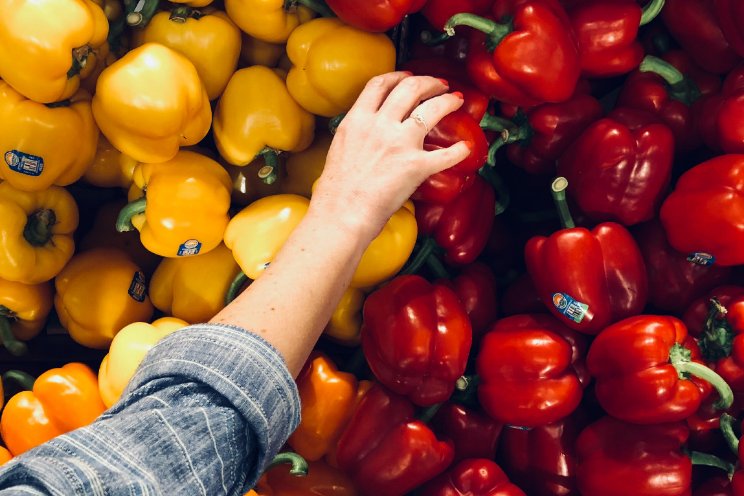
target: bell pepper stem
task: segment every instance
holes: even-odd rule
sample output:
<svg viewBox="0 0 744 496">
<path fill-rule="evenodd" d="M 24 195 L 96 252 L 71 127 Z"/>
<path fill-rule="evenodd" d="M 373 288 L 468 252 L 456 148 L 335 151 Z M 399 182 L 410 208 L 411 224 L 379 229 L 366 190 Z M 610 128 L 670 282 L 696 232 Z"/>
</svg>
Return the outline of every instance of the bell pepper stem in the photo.
<svg viewBox="0 0 744 496">
<path fill-rule="evenodd" d="M 291 467 L 289 471 L 291 475 L 300 477 L 308 475 L 309 467 L 307 462 L 303 457 L 296 453 L 290 452 L 284 452 L 276 455 L 268 465 L 266 471 L 277 465 L 290 463 Z"/>
<path fill-rule="evenodd" d="M 116 222 L 116 228 L 117 232 L 128 232 L 135 229 L 131 220 L 133 216 L 145 213 L 146 209 L 146 197 L 142 197 L 129 203 L 123 207 L 118 216 Z"/>
<path fill-rule="evenodd" d="M 38 247 L 45 246 L 51 239 L 53 235 L 52 228 L 56 223 L 56 215 L 53 209 L 41 209 L 34 212 L 27 217 L 27 222 L 24 228 L 23 235 L 26 241 L 33 246 Z"/>
<path fill-rule="evenodd" d="M 278 176 L 279 163 L 277 151 L 269 148 L 267 148 L 258 153 L 263 159 L 265 165 L 258 170 L 258 177 L 266 184 L 271 185 L 277 180 Z"/>
<path fill-rule="evenodd" d="M 0 341 L 4 347 L 8 350 L 9 353 L 15 356 L 21 356 L 26 354 L 28 350 L 27 345 L 16 338 L 12 331 L 10 321 L 8 317 L 3 315 L 0 312 Z"/>
<path fill-rule="evenodd" d="M 492 143 L 489 148 L 487 162 L 489 165 L 494 166 L 496 162 L 496 154 L 500 148 L 506 145 L 526 140 L 530 137 L 531 133 L 530 129 L 526 126 L 522 125 L 520 126 L 514 125 L 510 128 L 505 128 L 501 130 L 500 134 Z"/>
<path fill-rule="evenodd" d="M 332 135 L 335 135 L 338 128 L 344 118 L 345 118 L 346 114 L 345 112 L 332 117 L 329 121 L 328 128 Z"/>
<path fill-rule="evenodd" d="M 200 19 L 201 13 L 199 11 L 187 6 L 184 5 L 173 8 L 169 16 L 169 20 L 178 23 L 184 23 L 190 18 Z"/>
<path fill-rule="evenodd" d="M 641 27 L 649 23 L 656 18 L 663 8 L 666 0 L 651 0 L 642 10 L 642 15 L 639 24 Z"/>
<path fill-rule="evenodd" d="M 733 426 L 735 418 L 727 413 L 723 413 L 720 418 L 720 429 L 725 440 L 731 451 L 738 456 L 738 449 L 740 441 L 736 435 Z"/>
<path fill-rule="evenodd" d="M 691 451 L 688 453 L 693 465 L 714 467 L 723 470 L 729 475 L 733 475 L 735 468 L 733 464 L 714 455 L 695 451 Z"/>
<path fill-rule="evenodd" d="M 557 177 L 553 182 L 551 186 L 552 195 L 563 227 L 564 229 L 575 228 L 575 224 L 570 213 L 567 202 L 565 190 L 568 188 L 568 180 L 564 177 Z"/>
<path fill-rule="evenodd" d="M 671 64 L 664 60 L 647 54 L 639 66 L 639 71 L 644 72 L 651 72 L 658 75 L 663 78 L 669 87 L 669 96 L 689 106 L 702 96 L 700 91 L 693 81 L 686 77 L 676 68 Z"/>
<path fill-rule="evenodd" d="M 25 372 L 18 370 L 9 370 L 2 374 L 2 379 L 4 383 L 9 382 L 14 382 L 23 390 L 29 391 L 33 389 L 34 381 L 35 383 L 36 378 Z"/>
<path fill-rule="evenodd" d="M 433 238 L 427 237 L 419 247 L 411 261 L 402 269 L 399 275 L 408 275 L 416 273 L 426 262 L 429 256 L 433 254 L 437 246 L 436 242 Z"/>
<path fill-rule="evenodd" d="M 335 17 L 335 15 L 331 9 L 321 0 L 289 0 L 285 2 L 285 10 L 288 10 L 299 5 L 303 6 L 311 10 L 319 15 L 323 17 Z"/>
<path fill-rule="evenodd" d="M 706 361 L 716 361 L 719 359 L 730 356 L 733 346 L 734 333 L 725 317 L 728 311 L 715 297 L 710 299 L 710 307 L 705 321 L 701 339 L 699 341 L 700 347 Z"/>
<path fill-rule="evenodd" d="M 477 391 L 478 385 L 480 381 L 480 376 L 473 374 L 475 375 L 463 375 L 456 381 L 455 390 L 450 400 L 451 401 L 470 406 L 478 406 Z"/>
<path fill-rule="evenodd" d="M 420 39 L 423 44 L 427 46 L 436 46 L 440 45 L 452 37 L 446 33 L 441 33 L 435 34 L 427 30 L 421 31 Z"/>
<path fill-rule="evenodd" d="M 718 409 L 723 410 L 727 410 L 733 402 L 734 397 L 732 389 L 724 379 L 717 373 L 703 364 L 692 361 L 690 350 L 676 342 L 670 351 L 670 362 L 675 368 L 681 378 L 685 378 L 689 375 L 702 379 L 710 383 L 717 391 L 720 397 L 714 406 Z"/>
<path fill-rule="evenodd" d="M 451 276 L 440 259 L 432 252 L 426 259 L 425 264 L 426 262 L 427 267 L 431 270 L 435 277 L 442 279 L 450 279 Z"/>
<path fill-rule="evenodd" d="M 439 403 L 428 407 L 415 417 L 421 422 L 426 424 L 432 420 L 433 418 L 444 404 L 445 403 Z"/>
<path fill-rule="evenodd" d="M 491 113 L 486 112 L 482 118 L 480 122 L 480 127 L 486 130 L 499 132 L 506 129 L 510 129 L 515 127 L 515 123 L 508 119 L 490 114 Z"/>
<path fill-rule="evenodd" d="M 494 208 L 494 215 L 498 216 L 504 212 L 509 206 L 511 197 L 510 192 L 504 183 L 502 178 L 494 169 L 491 165 L 486 165 L 479 169 L 479 173 L 490 185 L 494 189 L 497 199 Z"/>
<path fill-rule="evenodd" d="M 125 17 L 127 24 L 131 27 L 135 27 L 139 28 L 147 25 L 155 14 L 159 6 L 160 0 L 124 0 L 126 12 Z"/>
<path fill-rule="evenodd" d="M 235 277 L 231 283 L 225 296 L 225 306 L 229 305 L 238 295 L 240 293 L 241 289 L 249 279 L 246 274 L 241 270 Z"/>
<path fill-rule="evenodd" d="M 468 13 L 458 13 L 451 17 L 446 23 L 443 30 L 450 36 L 455 36 L 455 27 L 460 26 L 467 26 L 482 32 L 486 34 L 487 38 L 486 44 L 489 50 L 492 52 L 502 39 L 511 32 L 513 31 L 513 27 L 509 24 L 501 24 L 480 16 Z"/>
</svg>

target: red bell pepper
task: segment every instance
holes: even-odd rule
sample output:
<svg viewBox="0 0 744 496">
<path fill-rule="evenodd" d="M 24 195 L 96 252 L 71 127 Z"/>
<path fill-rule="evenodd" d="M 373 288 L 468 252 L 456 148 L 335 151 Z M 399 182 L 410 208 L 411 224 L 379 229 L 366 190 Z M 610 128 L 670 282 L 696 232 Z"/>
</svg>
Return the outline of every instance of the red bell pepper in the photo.
<svg viewBox="0 0 744 496">
<path fill-rule="evenodd" d="M 647 302 L 647 278 L 642 255 L 631 235 L 623 226 L 613 223 L 603 223 L 591 230 L 575 227 L 565 203 L 565 189 L 568 184 L 564 177 L 553 182 L 553 191 L 564 228 L 548 237 L 536 236 L 530 239 L 525 246 L 525 259 L 528 271 L 543 302 L 560 321 L 573 329 L 586 334 L 596 334 L 611 323 L 632 315 L 640 314 Z"/>
<path fill-rule="evenodd" d="M 661 224 L 657 219 L 634 227 L 633 233 L 644 259 L 648 277 L 649 303 L 659 310 L 679 314 L 696 298 L 728 280 L 731 272 L 730 268 L 717 265 L 700 265 L 689 261 L 687 255 L 674 250 L 669 244 Z M 691 334 L 696 335 L 695 328 L 687 325 Z M 707 306 L 703 313 L 707 313 Z"/>
<path fill-rule="evenodd" d="M 715 12 L 714 2 L 710 0 L 667 0 L 661 15 L 663 21 L 674 38 L 699 66 L 708 71 L 718 74 L 724 74 L 730 71 L 738 61 L 738 57 L 725 37 L 716 17 Z"/>
<path fill-rule="evenodd" d="M 502 102 L 522 106 L 532 106 L 545 102 L 560 102 L 569 99 L 574 92 L 580 73 L 578 49 L 566 12 L 557 0 L 496 0 L 490 12 L 496 21 L 466 13 L 453 16 L 445 25 L 445 31 L 450 35 L 454 35 L 454 27 L 467 26 L 474 28 L 470 41 L 467 63 L 471 79 L 484 93 Z"/>
<path fill-rule="evenodd" d="M 495 0 L 429 0 L 421 11 L 422 15 L 427 19 L 432 26 L 439 30 L 444 30 L 444 26 L 451 17 L 459 13 L 469 13 L 481 16 L 487 14 Z"/>
<path fill-rule="evenodd" d="M 435 203 L 447 203 L 453 200 L 470 184 L 475 180 L 476 172 L 485 164 L 488 152 L 488 143 L 486 137 L 477 120 L 473 119 L 465 110 L 459 109 L 445 117 L 429 132 L 424 141 L 424 149 L 430 151 L 448 147 L 460 141 L 464 140 L 472 142 L 471 153 L 467 158 L 450 168 L 431 176 L 424 181 L 412 195 L 412 199 Z"/>
<path fill-rule="evenodd" d="M 614 110 L 610 115 L 593 123 L 579 136 L 558 161 L 557 172 L 566 178 L 572 186 L 568 191 L 568 195 L 588 218 L 596 222 L 613 221 L 629 226 L 654 218 L 671 179 L 671 172 L 674 155 L 674 136 L 667 126 L 658 122 L 654 116 L 643 111 L 628 108 Z"/>
<path fill-rule="evenodd" d="M 419 276 L 407 275 L 398 277 L 373 293 L 366 299 L 363 310 L 363 325 L 361 330 L 362 348 L 371 370 L 382 383 L 396 393 L 408 396 L 416 405 L 427 406 L 446 401 L 454 390 L 456 381 L 464 373 L 472 340 L 472 333 L 470 321 L 458 297 L 452 290 L 441 284 L 431 284 Z"/>
<path fill-rule="evenodd" d="M 678 181 L 674 190 L 666 199 L 659 214 L 668 239 L 673 248 L 689 255 L 695 263 L 706 264 L 716 263 L 725 266 L 744 264 L 744 179 L 744 155 L 723 155 L 699 164 L 683 174 Z"/>
<path fill-rule="evenodd" d="M 714 0 L 715 11 L 717 15 L 717 19 L 724 34 L 732 49 L 740 56 L 744 57 L 744 4 L 738 0 Z"/>
<path fill-rule="evenodd" d="M 692 466 L 691 459 L 681 450 L 688 437 L 688 430 L 682 422 L 644 426 L 629 424 L 608 416 L 601 419 L 585 428 L 578 437 L 576 450 L 578 456 L 577 479 L 581 496 L 689 496 L 691 492 Z"/>
<path fill-rule="evenodd" d="M 326 0 L 327 4 L 339 18 L 347 24 L 362 30 L 374 32 L 384 32 L 399 24 L 406 15 L 420 10 L 427 0 L 367 0 L 363 1 L 353 0 Z"/>
<path fill-rule="evenodd" d="M 587 357 L 587 365 L 590 373 L 595 380 L 595 394 L 600 404 L 608 414 L 624 421 L 642 424 L 658 423 L 682 420 L 693 414 L 700 407 L 702 399 L 710 392 L 710 383 L 718 390 L 720 397 L 717 407 L 725 411 L 733 401 L 732 390 L 721 377 L 702 363 L 699 348 L 680 320 L 673 317 L 642 315 L 626 319 L 608 327 L 598 335 L 592 344 Z"/>
<path fill-rule="evenodd" d="M 471 263 L 478 257 L 485 247 L 494 221 L 496 200 L 494 191 L 482 177 L 474 177 L 473 182 L 451 201 L 445 204 L 421 202 L 416 202 L 415 213 L 420 235 L 433 237 L 439 246 L 445 250 L 445 262 L 454 265 L 463 265 Z"/>
<path fill-rule="evenodd" d="M 687 310 L 684 313 L 682 319 L 691 334 L 696 337 L 700 337 L 706 330 L 706 325 L 711 313 L 711 299 L 715 298 L 722 307 L 726 308 L 728 314 L 728 307 L 741 299 L 744 299 L 744 287 L 735 285 L 722 285 L 711 290 L 706 294 L 698 298 L 687 306 Z M 731 315 L 726 315 L 727 320 Z"/>
<path fill-rule="evenodd" d="M 431 427 L 439 438 L 451 440 L 454 446 L 454 463 L 470 458 L 488 458 L 492 459 L 495 455 L 503 425 L 498 423 L 486 415 L 476 410 L 454 403 L 446 403 L 438 411 L 432 420 Z"/>
<path fill-rule="evenodd" d="M 728 153 L 744 153 L 744 103 L 744 65 L 740 65 L 728 74 L 719 92 L 702 99 L 696 109 L 696 116 L 698 120 L 698 127 L 704 141 L 710 148 Z"/>
<path fill-rule="evenodd" d="M 585 377 L 583 363 L 586 345 L 582 337 L 550 316 L 538 315 L 518 315 L 499 320 L 484 337 L 475 362 L 479 378 L 478 395 L 482 407 L 494 419 L 505 424 L 527 427 L 534 427 L 555 422 L 571 414 L 579 405 L 583 392 L 581 377 Z"/>
<path fill-rule="evenodd" d="M 439 281 L 455 291 L 471 321 L 473 336 L 473 341 L 478 341 L 489 326 L 495 322 L 498 314 L 497 281 L 490 268 L 483 263 L 477 262 L 465 266 L 456 277 L 450 281 L 445 279 Z"/>
<path fill-rule="evenodd" d="M 526 496 L 522 490 L 510 482 L 503 470 L 493 461 L 483 458 L 475 458 L 462 461 L 447 472 L 426 484 L 420 491 L 421 496 L 454 496 L 458 495 L 479 496 Z"/>
</svg>

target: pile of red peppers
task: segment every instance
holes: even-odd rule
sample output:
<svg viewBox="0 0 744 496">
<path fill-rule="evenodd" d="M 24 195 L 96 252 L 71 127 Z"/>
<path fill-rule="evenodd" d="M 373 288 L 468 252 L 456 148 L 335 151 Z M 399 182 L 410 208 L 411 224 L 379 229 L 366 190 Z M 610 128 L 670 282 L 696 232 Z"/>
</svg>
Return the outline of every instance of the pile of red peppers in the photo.
<svg viewBox="0 0 744 496">
<path fill-rule="evenodd" d="M 423 144 L 430 151 L 465 139 L 474 144 L 471 156 L 459 164 L 426 180 L 413 195 L 419 236 L 416 249 L 399 276 L 367 291 L 358 350 L 322 343 L 343 368 L 373 382 L 357 399 L 327 461 L 347 473 L 361 495 L 484 496 L 744 496 L 744 445 L 739 444 L 744 416 L 744 0 L 325 0 L 343 21 L 371 32 L 392 32 L 399 42 L 399 69 L 445 79 L 464 98 L 464 106 L 435 125 Z"/>
</svg>

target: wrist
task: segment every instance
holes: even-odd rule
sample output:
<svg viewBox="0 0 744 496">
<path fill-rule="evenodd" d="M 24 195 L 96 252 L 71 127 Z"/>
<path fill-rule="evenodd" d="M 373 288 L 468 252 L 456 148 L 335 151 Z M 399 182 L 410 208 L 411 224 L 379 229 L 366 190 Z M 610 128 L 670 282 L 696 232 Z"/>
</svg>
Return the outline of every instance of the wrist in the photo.
<svg viewBox="0 0 744 496">
<path fill-rule="evenodd" d="M 361 245 L 362 252 L 380 232 L 387 219 L 379 220 L 369 212 L 359 207 L 357 203 L 340 199 L 331 200 L 313 197 L 307 217 L 310 222 L 317 223 L 327 226 L 333 226 L 334 230 L 347 237 L 354 243 Z"/>
</svg>

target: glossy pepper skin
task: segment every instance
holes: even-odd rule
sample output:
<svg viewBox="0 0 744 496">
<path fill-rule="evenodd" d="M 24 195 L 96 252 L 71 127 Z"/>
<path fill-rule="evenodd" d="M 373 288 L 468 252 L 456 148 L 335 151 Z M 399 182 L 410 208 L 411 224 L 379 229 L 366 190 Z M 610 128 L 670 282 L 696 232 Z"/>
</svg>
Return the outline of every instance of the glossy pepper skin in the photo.
<svg viewBox="0 0 744 496">
<path fill-rule="evenodd" d="M 36 2 L 26 2 L 22 0 L 3 0 L 0 4 L 0 10 L 4 13 L 0 25 L 0 78 L 26 97 L 41 103 L 49 103 L 67 99 L 76 92 L 80 84 L 80 72 L 85 66 L 89 51 L 103 45 L 108 35 L 108 22 L 102 9 L 90 0 L 47 0 Z"/>
<path fill-rule="evenodd" d="M 744 28 L 744 6 L 735 0 L 714 0 L 716 18 L 727 40 L 731 47 L 740 57 L 744 57 L 744 34 L 741 29 Z"/>
<path fill-rule="evenodd" d="M 1 182 L 0 187 L 0 250 L 0 278 L 27 284 L 36 284 L 47 281 L 55 277 L 72 257 L 75 247 L 73 235 L 78 225 L 78 207 L 72 196 L 63 187 L 51 186 L 48 190 L 37 192 L 26 192 L 16 189 L 7 182 Z"/>
<path fill-rule="evenodd" d="M 0 433 L 7 447 L 13 455 L 17 456 L 57 436 L 89 424 L 105 411 L 105 407 L 99 395 L 96 377 L 90 368 L 80 363 L 70 363 L 58 368 L 50 369 L 37 378 L 33 384 L 33 390 L 18 393 L 9 400 L 0 418 Z"/>
<path fill-rule="evenodd" d="M 568 189 L 568 195 L 590 219 L 597 222 L 612 221 L 628 226 L 652 219 L 655 215 L 670 182 L 674 150 L 674 136 L 666 125 L 656 122 L 655 117 L 642 111 L 630 109 L 616 109 L 607 117 L 594 122 L 579 136 L 558 161 L 557 172 L 568 180 L 572 187 Z"/>
<path fill-rule="evenodd" d="M 475 362 L 480 382 L 478 386 L 478 397 L 485 411 L 494 419 L 505 424 L 527 427 L 534 427 L 555 422 L 569 415 L 579 406 L 583 393 L 581 373 L 586 346 L 583 337 L 548 315 L 516 315 L 497 321 L 484 336 Z"/>
<path fill-rule="evenodd" d="M 439 438 L 452 440 L 454 448 L 454 463 L 470 458 L 487 458 L 492 459 L 495 455 L 503 425 L 481 412 L 455 403 L 447 403 L 440 408 L 430 424 Z"/>
<path fill-rule="evenodd" d="M 538 236 L 531 238 L 525 246 L 525 258 L 528 271 L 543 302 L 558 320 L 573 329 L 586 334 L 596 334 L 611 323 L 632 315 L 640 314 L 647 301 L 647 276 L 642 256 L 630 233 L 621 225 L 614 223 L 603 223 L 593 229 L 575 228 L 561 230 L 548 237 Z M 571 312 L 572 304 L 563 309 L 569 298 L 589 306 L 582 311 Z"/>
<path fill-rule="evenodd" d="M 123 211 L 117 223 L 117 230 L 138 230 L 143 245 L 152 252 L 163 257 L 184 257 L 205 254 L 220 245 L 229 220 L 231 182 L 228 173 L 215 161 L 201 154 L 185 150 L 178 152 L 174 159 L 161 163 L 142 163 L 137 166 L 133 176 L 134 184 L 129 193 L 130 202 L 141 202 L 137 204 L 130 203 Z M 128 207 L 134 215 L 129 216 Z"/>
<path fill-rule="evenodd" d="M 453 448 L 449 441 L 440 441 L 424 423 L 414 417 L 414 406 L 406 399 L 389 392 L 379 385 L 375 385 L 365 395 L 339 441 L 337 454 L 339 467 L 351 477 L 364 495 L 377 495 L 402 496 L 445 470 L 453 458 Z"/>
<path fill-rule="evenodd" d="M 498 310 L 498 300 L 497 296 L 498 286 L 495 276 L 488 266 L 480 262 L 475 262 L 462 268 L 458 275 L 450 280 L 443 279 L 437 282 L 447 285 L 455 291 L 471 321 L 474 341 L 478 340 L 492 323 L 496 321 Z"/>
<path fill-rule="evenodd" d="M 213 250 L 198 257 L 168 258 L 163 259 L 152 276 L 149 288 L 149 296 L 154 306 L 166 314 L 182 319 L 190 323 L 207 322 L 225 306 L 225 298 L 232 282 L 241 270 L 235 261 L 231 252 L 223 243 Z M 203 277 L 208 274 L 208 278 Z"/>
<path fill-rule="evenodd" d="M 225 10 L 234 23 L 244 32 L 253 37 L 266 42 L 277 44 L 285 43 L 292 32 L 302 23 L 309 21 L 313 16 L 313 12 L 304 7 L 285 9 L 285 0 L 225 0 Z"/>
<path fill-rule="evenodd" d="M 340 344 L 350 346 L 356 346 L 360 344 L 360 340 L 362 311 L 365 295 L 364 291 L 357 288 L 348 288 L 343 294 L 330 319 L 324 330 L 324 335 L 334 341 Z"/>
<path fill-rule="evenodd" d="M 684 423 L 678 422 L 644 426 L 629 424 L 607 416 L 588 426 L 580 434 L 577 441 L 578 466 L 577 470 L 578 486 L 582 496 L 626 496 L 630 494 L 640 496 L 689 496 L 691 492 L 692 466 L 691 459 L 681 450 L 690 433 Z"/>
<path fill-rule="evenodd" d="M 421 490 L 421 494 L 428 496 L 456 496 L 464 494 L 475 496 L 525 496 L 524 492 L 511 482 L 501 468 L 493 461 L 483 458 L 472 458 L 460 462 L 447 472 L 427 483 Z"/>
<path fill-rule="evenodd" d="M 0 81 L 0 148 L 4 153 L 4 163 L 0 164 L 0 178 L 25 191 L 42 191 L 52 185 L 65 186 L 77 181 L 91 164 L 95 155 L 99 131 L 93 119 L 90 103 L 90 95 L 82 90 L 71 96 L 69 102 L 59 106 L 51 107 L 27 99 L 17 92 L 4 81 Z"/>
<path fill-rule="evenodd" d="M 150 324 L 146 322 L 137 322 L 129 324 L 119 331 L 114 337 L 109 348 L 109 352 L 102 360 L 98 374 L 98 389 L 103 402 L 107 408 L 113 406 L 120 398 L 124 390 L 148 351 L 163 338 L 176 331 L 188 325 L 186 321 L 172 317 L 164 317 L 156 320 Z"/>
<path fill-rule="evenodd" d="M 110 188 L 114 187 L 127 188 L 131 186 L 133 173 L 137 163 L 134 159 L 123 154 L 115 148 L 111 144 L 104 136 L 99 136 L 94 158 L 92 162 L 85 172 L 83 176 L 84 181 L 94 186 L 105 188 Z"/>
<path fill-rule="evenodd" d="M 169 12 L 160 12 L 155 15 L 144 29 L 137 34 L 136 41 L 137 45 L 148 43 L 160 43 L 182 54 L 193 63 L 211 101 L 221 94 L 237 67 L 241 46 L 241 37 L 239 29 L 224 12 L 212 9 L 195 10 L 188 7 L 179 6 L 174 8 Z"/>
<path fill-rule="evenodd" d="M 405 395 L 418 406 L 428 406 L 448 400 L 454 390 L 456 381 L 464 373 L 472 341 L 471 324 L 456 294 L 444 285 L 429 283 L 419 276 L 407 275 L 398 277 L 369 296 L 364 304 L 362 334 L 362 348 L 370 368 L 378 379 L 395 393 Z"/>
<path fill-rule="evenodd" d="M 442 31 L 446 23 L 453 15 L 460 13 L 470 13 L 478 15 L 486 15 L 492 5 L 494 0 L 462 0 L 455 2 L 448 0 L 428 0 L 421 11 L 423 16 L 427 19 L 432 26 Z"/>
<path fill-rule="evenodd" d="M 287 76 L 287 87 L 294 100 L 306 110 L 317 115 L 329 117 L 348 111 L 366 84 L 372 77 L 394 71 L 396 52 L 391 40 L 383 34 L 368 33 L 346 25 L 336 18 L 314 19 L 294 30 L 287 41 L 287 53 L 292 65 Z"/>
<path fill-rule="evenodd" d="M 700 100 L 700 105 L 696 108 L 698 119 L 697 123 L 698 129 L 707 145 L 715 150 L 721 150 L 727 153 L 744 153 L 744 120 L 741 115 L 744 110 L 744 65 L 739 65 L 727 75 L 719 92 Z"/>
<path fill-rule="evenodd" d="M 47 282 L 32 285 L 9 281 L 0 278 L 0 339 L 2 345 L 12 354 L 17 355 L 22 354 L 26 351 L 26 347 L 17 341 L 26 341 L 38 335 L 46 321 L 53 304 L 53 294 L 51 284 Z"/>
<path fill-rule="evenodd" d="M 595 392 L 600 405 L 613 417 L 629 422 L 644 424 L 670 422 L 685 419 L 697 410 L 711 388 L 707 383 L 695 377 L 681 379 L 677 362 L 700 362 L 700 352 L 693 338 L 689 336 L 683 323 L 674 317 L 641 315 L 623 320 L 608 327 L 599 334 L 592 344 L 587 357 L 587 365 L 590 373 L 595 380 Z"/>
<path fill-rule="evenodd" d="M 714 263 L 726 266 L 744 264 L 744 225 L 741 221 L 744 210 L 744 155 L 723 155 L 702 163 L 685 172 L 676 183 L 675 189 L 665 200 L 659 213 L 668 239 L 673 248 L 686 254 L 703 253 L 700 263 L 706 264 Z"/>
<path fill-rule="evenodd" d="M 94 117 L 101 131 L 117 149 L 139 162 L 155 163 L 167 161 L 175 157 L 181 146 L 195 145 L 205 137 L 211 125 L 212 114 L 207 93 L 193 64 L 183 55 L 163 45 L 156 43 L 148 43 L 130 51 L 103 71 L 99 77 L 92 103 Z M 142 127 L 143 121 L 149 125 Z"/>
<path fill-rule="evenodd" d="M 427 0 L 374 0 L 366 2 L 360 2 L 353 0 L 331 0 L 326 3 L 339 18 L 347 24 L 361 30 L 372 32 L 384 32 L 398 25 L 406 15 L 414 13 L 420 10 Z"/>
<path fill-rule="evenodd" d="M 214 138 L 220 154 L 228 163 L 242 166 L 248 164 L 267 147 L 280 151 L 300 152 L 312 144 L 315 123 L 312 115 L 303 109 L 292 99 L 282 78 L 269 68 L 260 65 L 236 71 L 230 79 L 225 90 L 216 107 L 214 118 Z"/>
<path fill-rule="evenodd" d="M 146 284 L 144 276 L 138 266 L 134 264 L 126 253 L 119 250 L 107 248 L 99 248 L 76 254 L 55 279 L 55 308 L 63 327 L 68 330 L 71 338 L 80 344 L 91 348 L 104 349 L 109 346 L 114 336 L 124 327 L 130 323 L 148 321 L 153 314 L 153 307 L 146 292 Z M 94 313 L 91 308 L 98 309 Z"/>
<path fill-rule="evenodd" d="M 444 204 L 420 202 L 416 203 L 416 217 L 421 236 L 432 236 L 439 246 L 444 249 L 444 260 L 451 265 L 464 265 L 474 262 L 486 246 L 494 220 L 496 200 L 493 188 L 482 177 L 475 177 L 472 183 L 450 202 Z"/>
</svg>

